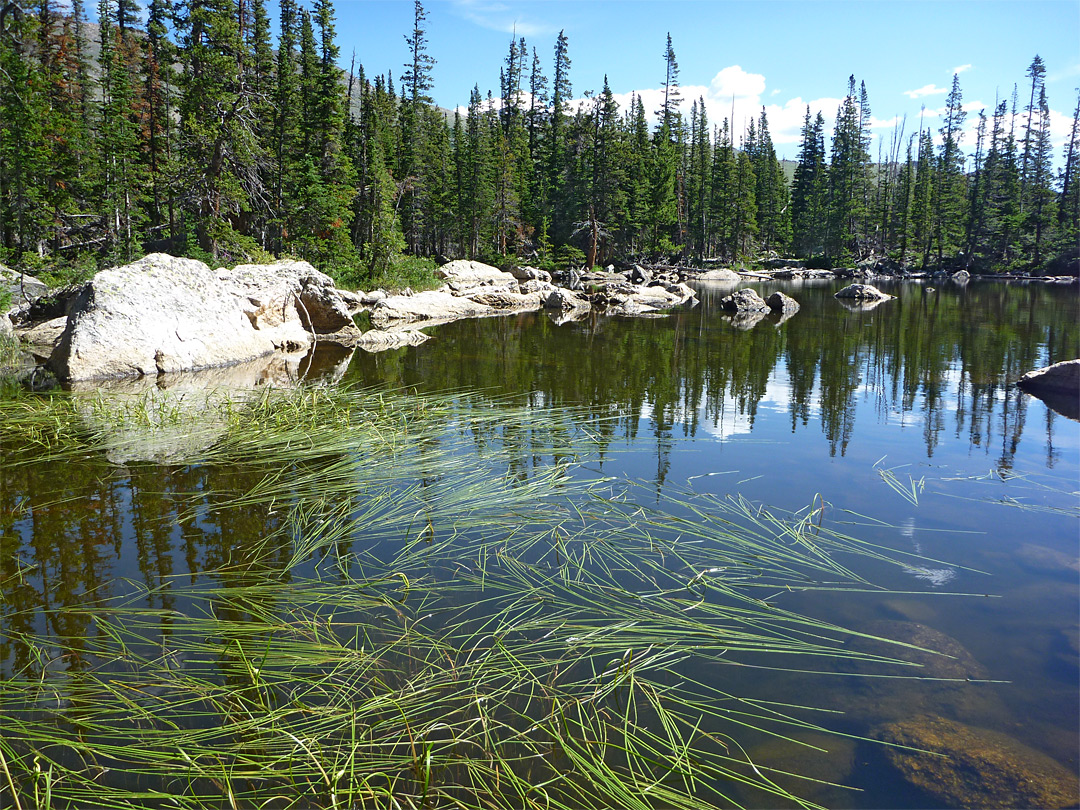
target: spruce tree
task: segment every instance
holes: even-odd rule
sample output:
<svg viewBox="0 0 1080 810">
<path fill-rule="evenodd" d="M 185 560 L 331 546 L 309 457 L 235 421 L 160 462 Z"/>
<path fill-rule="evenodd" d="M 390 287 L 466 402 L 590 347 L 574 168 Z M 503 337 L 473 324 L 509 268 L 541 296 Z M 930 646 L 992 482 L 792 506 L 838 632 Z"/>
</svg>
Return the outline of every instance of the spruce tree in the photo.
<svg viewBox="0 0 1080 810">
<path fill-rule="evenodd" d="M 569 73 L 571 65 L 568 48 L 568 40 L 564 31 L 560 31 L 556 41 L 555 49 L 550 118 L 548 130 L 548 153 L 547 174 L 545 186 L 547 193 L 547 217 L 550 222 L 551 234 L 554 240 L 561 243 L 569 236 L 570 220 L 566 207 L 567 153 L 565 134 L 568 104 L 573 95 Z"/>
<path fill-rule="evenodd" d="M 412 252 L 420 252 L 426 227 L 424 210 L 428 207 L 429 181 L 426 175 L 426 107 L 432 103 L 430 92 L 433 86 L 432 73 L 435 61 L 427 52 L 426 29 L 426 13 L 420 0 L 414 0 L 414 19 L 412 35 L 404 37 L 411 57 L 402 76 L 400 176 L 404 181 L 401 205 L 406 240 Z"/>
<path fill-rule="evenodd" d="M 951 89 L 946 100 L 945 115 L 939 133 L 942 139 L 937 166 L 937 177 L 934 187 L 934 230 L 939 266 L 946 253 L 953 254 L 961 247 L 965 212 L 965 158 L 960 145 L 966 113 L 963 109 L 958 75 L 954 74 Z"/>
<path fill-rule="evenodd" d="M 1075 247 L 1080 236 L 1080 92 L 1078 92 L 1077 101 L 1069 137 L 1064 145 L 1063 164 L 1061 172 L 1061 194 L 1058 206 L 1058 224 L 1063 244 L 1067 247 Z"/>
</svg>

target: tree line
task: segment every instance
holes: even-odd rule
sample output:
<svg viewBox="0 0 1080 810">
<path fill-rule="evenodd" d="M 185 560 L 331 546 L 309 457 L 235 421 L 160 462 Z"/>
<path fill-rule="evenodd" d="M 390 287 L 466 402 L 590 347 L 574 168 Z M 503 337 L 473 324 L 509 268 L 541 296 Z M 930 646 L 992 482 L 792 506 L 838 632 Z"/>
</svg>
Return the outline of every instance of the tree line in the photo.
<svg viewBox="0 0 1080 810">
<path fill-rule="evenodd" d="M 275 49 L 265 0 L 150 0 L 142 23 L 134 0 L 99 0 L 96 26 L 88 24 L 82 0 L 62 14 L 53 0 L 7 5 L 0 17 L 0 260 L 22 268 L 93 267 L 130 260 L 149 250 L 166 250 L 224 263 L 291 254 L 357 283 L 417 260 L 468 257 L 499 263 L 522 260 L 549 267 L 640 260 L 671 262 L 734 261 L 779 251 L 831 264 L 881 257 L 919 266 L 962 266 L 974 269 L 1035 268 L 1076 244 L 1080 229 L 1080 97 L 1059 171 L 1054 169 L 1043 61 L 1035 56 L 1022 91 L 979 114 L 974 144 L 962 144 L 966 114 L 955 75 L 936 140 L 930 128 L 896 125 L 890 143 L 871 156 L 870 105 L 866 86 L 851 76 L 826 149 L 825 119 L 807 109 L 794 176 L 787 177 L 774 149 L 765 109 L 740 132 L 729 118 L 711 124 L 702 97 L 683 115 L 676 54 L 669 35 L 664 52 L 663 102 L 652 125 L 640 95 L 621 110 L 608 83 L 574 105 L 568 37 L 559 33 L 550 67 L 524 38 L 512 40 L 501 66 L 498 94 L 474 87 L 465 113 L 440 111 L 432 101 L 434 60 L 428 52 L 425 8 L 416 0 L 407 61 L 399 75 L 368 76 L 356 59 L 342 72 L 332 0 L 281 1 Z"/>
</svg>

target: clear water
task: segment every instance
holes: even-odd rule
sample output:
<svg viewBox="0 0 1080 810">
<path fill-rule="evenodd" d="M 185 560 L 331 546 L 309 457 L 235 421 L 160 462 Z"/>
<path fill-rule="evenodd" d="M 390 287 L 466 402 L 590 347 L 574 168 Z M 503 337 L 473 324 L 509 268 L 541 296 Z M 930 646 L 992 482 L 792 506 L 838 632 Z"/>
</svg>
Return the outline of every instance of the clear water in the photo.
<svg viewBox="0 0 1080 810">
<path fill-rule="evenodd" d="M 837 283 L 751 285 L 764 294 L 780 288 L 801 302 L 801 311 L 780 324 L 771 316 L 748 328 L 723 315 L 717 302 L 731 288 L 701 284 L 699 307 L 651 319 L 591 318 L 561 325 L 545 313 L 459 322 L 427 329 L 434 338 L 418 347 L 351 357 L 344 380 L 399 390 L 474 390 L 531 407 L 579 406 L 580 420 L 601 437 L 603 449 L 586 459 L 585 472 L 641 479 L 653 492 L 687 487 L 707 493 L 740 492 L 752 500 L 792 510 L 824 498 L 830 520 L 850 523 L 850 534 L 925 558 L 906 569 L 869 565 L 860 573 L 891 592 L 779 595 L 785 606 L 873 634 L 928 632 L 946 635 L 983 682 L 958 684 L 848 678 L 830 669 L 815 676 L 733 666 L 697 674 L 726 679 L 742 694 L 838 711 L 813 720 L 856 737 L 872 735 L 884 724 L 925 713 L 1005 734 L 1076 773 L 1080 751 L 1080 525 L 1076 517 L 1080 471 L 1080 425 L 1011 385 L 1028 369 L 1080 356 L 1080 305 L 1075 287 L 975 283 L 928 292 L 920 285 L 881 286 L 899 297 L 869 311 L 849 311 L 833 298 Z M 186 465 L 115 464 L 103 456 L 88 456 L 81 463 L 0 466 L 0 565 L 26 568 L 27 576 L 4 600 L 24 622 L 27 608 L 77 605 L 88 593 L 121 592 L 121 578 L 149 582 L 219 567 L 269 528 L 258 515 L 233 512 L 228 522 L 175 524 L 158 519 L 178 508 L 170 494 L 242 490 L 257 483 L 257 472 Z M 900 781 L 877 746 L 851 738 L 811 738 L 830 753 L 801 751 L 769 739 L 749 740 L 752 752 L 765 761 L 859 788 L 858 793 L 825 786 L 801 786 L 813 799 L 834 807 L 934 807 L 940 802 Z M 22 669 L 27 652 L 0 633 L 0 665 L 5 673 Z M 75 614 L 46 631 L 74 638 L 86 632 L 86 614 Z M 329 366 L 348 357 L 322 355 Z"/>
</svg>

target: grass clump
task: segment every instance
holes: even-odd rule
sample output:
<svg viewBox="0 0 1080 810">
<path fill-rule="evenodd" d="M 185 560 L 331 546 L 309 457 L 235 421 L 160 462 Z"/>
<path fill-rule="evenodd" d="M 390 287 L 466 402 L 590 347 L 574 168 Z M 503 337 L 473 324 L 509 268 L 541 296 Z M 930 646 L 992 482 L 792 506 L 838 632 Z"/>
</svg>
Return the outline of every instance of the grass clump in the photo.
<svg viewBox="0 0 1080 810">
<path fill-rule="evenodd" d="M 823 504 L 795 514 L 769 510 L 741 499 L 677 493 L 646 509 L 632 482 L 584 478 L 574 467 L 591 442 L 570 411 L 521 409 L 466 395 L 424 396 L 315 388 L 221 406 L 229 427 L 198 462 L 209 488 L 187 494 L 175 518 L 181 532 L 228 525 L 234 516 L 257 521 L 258 535 L 220 565 L 92 594 L 62 612 L 64 621 L 87 630 L 76 638 L 55 632 L 62 610 L 0 602 L 19 666 L 0 682 L 5 719 L 0 736 L 0 785 L 10 806 L 432 808 L 697 808 L 728 805 L 738 786 L 750 784 L 781 801 L 800 803 L 748 762 L 739 739 L 749 731 L 781 736 L 816 727 L 801 708 L 740 696 L 728 688 L 730 665 L 807 667 L 828 659 L 886 660 L 844 647 L 845 630 L 784 608 L 782 593 L 802 589 L 870 588 L 843 560 L 853 555 L 891 561 L 890 553 L 829 527 Z M 99 446 L 72 399 L 58 396 L 0 405 L 0 428 L 72 461 Z M 31 571 L 6 571 L 0 594 L 24 588 Z"/>
</svg>

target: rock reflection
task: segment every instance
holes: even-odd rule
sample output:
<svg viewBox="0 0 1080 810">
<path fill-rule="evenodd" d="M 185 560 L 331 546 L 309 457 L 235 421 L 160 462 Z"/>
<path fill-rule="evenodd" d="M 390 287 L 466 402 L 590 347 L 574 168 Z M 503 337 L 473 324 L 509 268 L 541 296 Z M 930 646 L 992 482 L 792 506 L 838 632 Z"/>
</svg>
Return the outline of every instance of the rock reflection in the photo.
<svg viewBox="0 0 1080 810">
<path fill-rule="evenodd" d="M 229 429 L 230 411 L 234 406 L 251 400 L 269 390 L 290 390 L 301 384 L 327 384 L 337 382 L 346 373 L 353 351 L 329 344 L 310 353 L 276 354 L 243 363 L 193 372 L 169 374 L 131 379 L 71 383 L 80 415 L 87 427 L 98 439 L 108 460 L 115 464 L 143 461 L 165 464 L 176 464 L 194 460 Z"/>
</svg>

